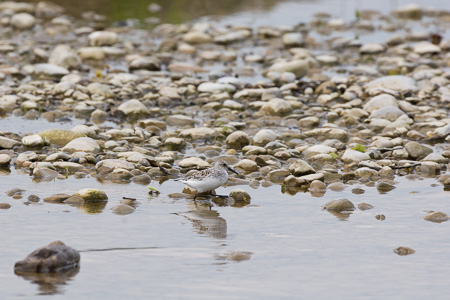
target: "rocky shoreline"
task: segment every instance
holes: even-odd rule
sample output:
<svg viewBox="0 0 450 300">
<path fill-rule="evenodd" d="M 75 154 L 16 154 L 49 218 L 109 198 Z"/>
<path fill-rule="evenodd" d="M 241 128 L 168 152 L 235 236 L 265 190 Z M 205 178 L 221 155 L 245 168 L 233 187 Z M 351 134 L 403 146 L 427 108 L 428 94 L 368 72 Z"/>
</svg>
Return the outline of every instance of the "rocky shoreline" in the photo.
<svg viewBox="0 0 450 300">
<path fill-rule="evenodd" d="M 14 167 L 30 173 L 35 181 L 91 176 L 97 179 L 121 183 L 132 182 L 148 185 L 152 180 L 166 180 L 190 171 L 209 167 L 219 158 L 240 171 L 240 176 L 231 176 L 229 184 L 258 188 L 278 184 L 284 192 L 308 191 L 314 196 L 321 197 L 326 191 L 357 182 L 376 187 L 383 194 L 395 189 L 395 176 L 434 177 L 446 189 L 450 189 L 450 176 L 447 172 L 450 156 L 450 41 L 438 33 L 427 31 L 428 24 L 438 22 L 444 33 L 450 26 L 450 12 L 422 8 L 414 5 L 401 8 L 386 16 L 372 11 L 359 11 L 355 22 L 347 23 L 324 14 L 317 14 L 311 22 L 292 26 L 254 28 L 236 25 L 218 29 L 211 23 L 179 24 L 161 24 L 148 31 L 125 21 L 124 26 L 105 28 L 103 17 L 91 12 L 78 19 L 65 15 L 62 7 L 46 2 L 36 4 L 1 2 L 0 7 L 1 25 L 0 114 L 19 116 L 24 120 L 45 119 L 56 124 L 53 129 L 24 134 L 0 131 L 0 165 L 4 168 Z M 102 191 L 84 190 L 77 194 L 56 198 L 55 202 L 79 203 L 107 201 L 107 196 Z M 356 38 L 341 37 L 349 32 L 361 34 L 378 30 L 389 33 L 391 38 L 379 43 L 362 43 Z M 86 123 L 67 130 L 58 129 L 58 122 L 84 118 Z M 239 190 L 232 193 L 237 201 L 250 198 L 251 191 Z M 181 193 L 171 193 L 169 197 L 190 199 L 195 192 L 186 189 Z M 404 32 L 411 22 L 418 22 L 424 26 L 421 32 Z M 117 211 L 132 212 L 132 203 L 126 200 Z M 344 203 L 345 209 L 325 205 L 326 209 L 347 210 L 355 206 Z M 19 197 L 21 193 L 10 189 L 8 196 Z M 116 126 L 104 126 L 105 121 L 113 122 Z"/>
</svg>

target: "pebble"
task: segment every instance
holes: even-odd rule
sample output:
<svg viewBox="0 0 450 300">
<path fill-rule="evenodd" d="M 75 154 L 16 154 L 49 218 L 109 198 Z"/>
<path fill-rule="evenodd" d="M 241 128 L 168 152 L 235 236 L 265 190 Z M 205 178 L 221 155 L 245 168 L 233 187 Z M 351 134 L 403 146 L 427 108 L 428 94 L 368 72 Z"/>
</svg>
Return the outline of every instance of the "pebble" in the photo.
<svg viewBox="0 0 450 300">
<path fill-rule="evenodd" d="M 334 200 L 333 200 L 326 203 L 323 207 L 323 208 L 327 210 L 340 211 L 351 211 L 355 209 L 355 207 L 353 203 L 347 199 L 343 198 L 340 199 Z"/>
<path fill-rule="evenodd" d="M 9 155 L 5 154 L 0 154 L 0 166 L 9 166 L 11 161 L 11 157 Z"/>
<path fill-rule="evenodd" d="M 379 181 L 376 186 L 378 191 L 383 194 L 388 192 L 396 188 L 393 184 L 383 181 Z"/>
<path fill-rule="evenodd" d="M 358 209 L 362 211 L 369 210 L 373 208 L 374 208 L 374 206 L 370 204 L 366 203 L 359 203 L 358 205 Z"/>
<path fill-rule="evenodd" d="M 449 220 L 449 216 L 446 214 L 442 212 L 431 212 L 424 217 L 424 221 L 425 220 L 436 223 L 441 223 Z"/>
<path fill-rule="evenodd" d="M 415 250 L 412 249 L 408 247 L 399 247 L 393 250 L 394 252 L 395 253 L 401 256 L 403 256 L 410 255 L 415 253 Z"/>
<path fill-rule="evenodd" d="M 315 180 L 311 182 L 309 191 L 313 197 L 321 197 L 326 193 L 327 189 L 326 185 L 323 182 L 319 180 Z"/>
<path fill-rule="evenodd" d="M 0 203 L 0 209 L 4 209 L 5 210 L 11 208 L 11 205 L 8 203 Z"/>
<path fill-rule="evenodd" d="M 289 172 L 295 176 L 300 176 L 309 174 L 317 172 L 305 161 L 300 159 L 296 161 L 289 165 Z"/>
</svg>

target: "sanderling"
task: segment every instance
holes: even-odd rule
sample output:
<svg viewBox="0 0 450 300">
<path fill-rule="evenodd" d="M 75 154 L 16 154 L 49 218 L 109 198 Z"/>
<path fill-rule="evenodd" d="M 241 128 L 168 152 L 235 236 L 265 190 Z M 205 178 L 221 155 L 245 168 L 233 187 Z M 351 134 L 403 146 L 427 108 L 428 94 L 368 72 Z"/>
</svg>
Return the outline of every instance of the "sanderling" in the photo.
<svg viewBox="0 0 450 300">
<path fill-rule="evenodd" d="M 204 170 L 198 171 L 190 175 L 183 178 L 179 178 L 174 180 L 182 182 L 191 187 L 198 191 L 197 192 L 194 197 L 194 201 L 198 194 L 209 191 L 211 195 L 221 197 L 228 197 L 226 196 L 214 195 L 210 192 L 227 182 L 228 178 L 228 174 L 227 170 L 239 174 L 235 170 L 228 166 L 226 162 L 220 160 L 215 163 L 214 167 L 209 168 Z"/>
</svg>

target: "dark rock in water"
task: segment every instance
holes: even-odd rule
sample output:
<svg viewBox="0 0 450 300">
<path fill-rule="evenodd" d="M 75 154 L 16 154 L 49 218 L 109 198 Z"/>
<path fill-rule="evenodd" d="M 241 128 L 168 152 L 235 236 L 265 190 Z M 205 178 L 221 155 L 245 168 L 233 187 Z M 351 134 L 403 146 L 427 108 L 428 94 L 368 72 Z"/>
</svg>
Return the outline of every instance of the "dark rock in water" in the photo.
<svg viewBox="0 0 450 300">
<path fill-rule="evenodd" d="M 401 256 L 403 256 L 412 254 L 416 253 L 414 252 L 416 251 L 408 247 L 399 247 L 393 250 L 394 252 L 395 253 Z"/>
<path fill-rule="evenodd" d="M 423 218 L 425 220 L 437 223 L 441 223 L 449 220 L 449 216 L 446 214 L 442 212 L 431 212 Z"/>
<path fill-rule="evenodd" d="M 358 205 L 358 209 L 363 210 L 361 211 L 369 210 L 373 208 L 374 208 L 374 206 L 370 204 L 366 203 L 359 203 Z"/>
<path fill-rule="evenodd" d="M 14 189 L 7 191 L 6 194 L 11 197 L 18 195 L 22 195 L 22 194 L 25 190 L 18 188 L 14 188 Z"/>
<path fill-rule="evenodd" d="M 40 198 L 39 196 L 33 194 L 28 196 L 28 201 L 33 202 L 39 202 Z"/>
<path fill-rule="evenodd" d="M 8 209 L 12 206 L 10 204 L 6 203 L 0 203 L 0 209 Z"/>
<path fill-rule="evenodd" d="M 379 193 L 384 194 L 396 188 L 393 184 L 387 182 L 381 181 L 377 184 L 377 189 Z"/>
<path fill-rule="evenodd" d="M 28 255 L 24 260 L 16 262 L 14 268 L 15 273 L 18 274 L 30 272 L 33 273 L 54 273 L 78 267 L 80 262 L 80 255 L 78 251 L 66 245 L 60 241 L 54 241 L 47 246 L 39 248 Z"/>
</svg>

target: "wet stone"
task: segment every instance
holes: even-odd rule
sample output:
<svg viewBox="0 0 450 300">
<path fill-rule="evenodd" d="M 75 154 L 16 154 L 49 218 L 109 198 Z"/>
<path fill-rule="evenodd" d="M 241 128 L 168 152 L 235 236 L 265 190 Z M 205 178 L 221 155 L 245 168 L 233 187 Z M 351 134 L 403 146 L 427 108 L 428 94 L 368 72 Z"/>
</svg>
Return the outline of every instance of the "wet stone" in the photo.
<svg viewBox="0 0 450 300">
<path fill-rule="evenodd" d="M 12 206 L 10 204 L 6 203 L 0 203 L 0 209 L 4 209 L 5 210 L 10 208 Z"/>
<path fill-rule="evenodd" d="M 347 199 L 343 198 L 335 200 L 333 200 L 327 203 L 322 207 L 327 210 L 340 211 L 351 211 L 355 209 L 355 207 L 352 202 Z"/>
<path fill-rule="evenodd" d="M 362 168 L 360 168 L 355 171 L 355 175 L 362 178 L 367 178 L 374 177 L 378 176 L 378 172 L 377 171 L 370 168 L 364 167 Z"/>
<path fill-rule="evenodd" d="M 45 202 L 54 203 L 61 203 L 65 201 L 67 199 L 71 197 L 71 195 L 60 193 L 62 194 L 55 194 L 49 197 L 47 197 L 43 199 Z"/>
<path fill-rule="evenodd" d="M 53 273 L 79 267 L 80 261 L 80 255 L 78 251 L 66 245 L 60 241 L 55 241 L 44 247 L 38 249 L 29 254 L 24 260 L 16 262 L 14 268 L 15 273 L 18 274 L 29 272 L 42 273 Z"/>
<path fill-rule="evenodd" d="M 378 191 L 381 193 L 386 193 L 396 188 L 393 184 L 383 181 L 379 181 L 376 186 Z"/>
<path fill-rule="evenodd" d="M 436 223 L 441 223 L 449 220 L 449 216 L 446 214 L 442 212 L 432 212 L 430 213 L 424 217 L 424 221 L 425 220 Z"/>
<path fill-rule="evenodd" d="M 365 192 L 365 190 L 360 188 L 354 188 L 353 190 L 352 188 L 352 193 L 354 194 L 358 194 L 358 195 L 366 193 Z"/>
<path fill-rule="evenodd" d="M 132 163 L 119 159 L 106 159 L 101 161 L 96 164 L 95 168 L 99 173 L 106 174 L 111 172 L 115 169 L 119 168 L 124 169 L 130 171 L 135 169 L 135 165 Z"/>
<path fill-rule="evenodd" d="M 290 175 L 290 172 L 287 170 L 281 169 L 277 169 L 279 170 L 274 170 L 270 171 L 267 175 L 267 178 L 272 182 L 279 183 L 283 181 L 284 179 L 285 178 Z"/>
<path fill-rule="evenodd" d="M 417 142 L 411 141 L 407 143 L 406 142 L 405 149 L 411 158 L 416 159 L 422 157 L 422 158 L 433 152 L 433 150 L 432 149 Z"/>
<path fill-rule="evenodd" d="M 374 208 L 374 206 L 370 204 L 364 203 L 359 203 L 358 205 L 358 209 L 362 211 L 369 210 L 373 208 Z"/>
<path fill-rule="evenodd" d="M 284 177 L 283 184 L 286 185 L 288 187 L 303 187 L 308 185 L 309 184 L 307 180 L 296 177 L 294 175 L 290 175 L 285 178 Z"/>
<path fill-rule="evenodd" d="M 79 205 L 85 203 L 84 199 L 82 197 L 78 196 L 70 196 L 70 197 L 63 201 L 66 204 Z"/>
<path fill-rule="evenodd" d="M 33 177 L 38 179 L 42 181 L 50 181 L 57 177 L 59 174 L 58 172 L 52 169 L 43 167 L 41 168 L 37 168 L 33 169 Z"/>
<path fill-rule="evenodd" d="M 321 197 L 326 193 L 327 189 L 327 188 L 323 182 L 319 180 L 314 180 L 310 185 L 310 192 L 313 197 Z"/>
<path fill-rule="evenodd" d="M 393 250 L 394 252 L 395 253 L 401 256 L 403 256 L 410 255 L 415 253 L 415 250 L 412 249 L 408 247 L 399 247 Z"/>
<path fill-rule="evenodd" d="M 297 160 L 289 166 L 289 172 L 295 176 L 300 176 L 314 173 L 316 172 L 306 161 L 302 160 Z"/>
<path fill-rule="evenodd" d="M 15 188 L 10 190 L 9 190 L 6 192 L 7 196 L 12 197 L 18 195 L 22 195 L 25 190 L 19 188 Z"/>
<path fill-rule="evenodd" d="M 109 179 L 114 180 L 128 180 L 132 178 L 133 176 L 129 171 L 124 169 L 118 168 L 116 168 L 108 175 Z"/>
<path fill-rule="evenodd" d="M 32 195 L 34 194 L 30 195 L 29 195 L 27 199 L 28 201 L 33 202 L 38 202 L 40 201 L 40 197 L 36 195 Z"/>
<path fill-rule="evenodd" d="M 384 221 L 386 219 L 385 215 L 381 215 L 383 214 L 379 215 L 376 215 L 375 218 L 380 221 Z"/>
</svg>

